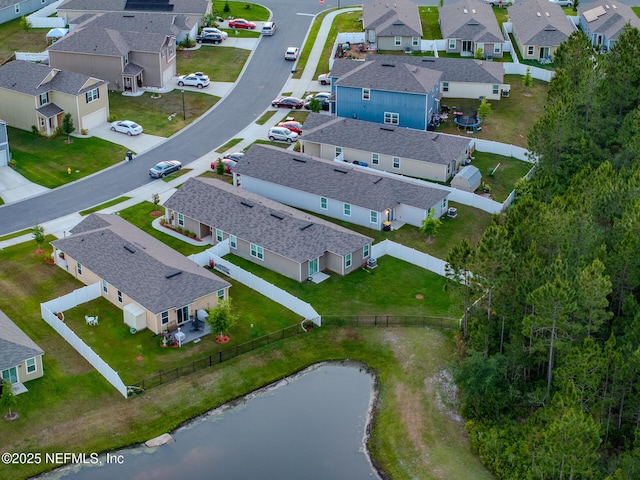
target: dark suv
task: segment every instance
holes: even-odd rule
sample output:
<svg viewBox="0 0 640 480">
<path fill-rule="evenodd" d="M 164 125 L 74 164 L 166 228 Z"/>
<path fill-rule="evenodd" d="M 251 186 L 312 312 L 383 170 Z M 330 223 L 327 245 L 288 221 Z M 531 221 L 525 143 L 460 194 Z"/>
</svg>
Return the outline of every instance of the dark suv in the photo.
<svg viewBox="0 0 640 480">
<path fill-rule="evenodd" d="M 198 36 L 196 40 L 197 40 L 198 43 L 209 43 L 218 44 L 222 42 L 223 41 L 223 37 L 221 34 L 217 33 L 205 33 L 205 34 Z"/>
</svg>

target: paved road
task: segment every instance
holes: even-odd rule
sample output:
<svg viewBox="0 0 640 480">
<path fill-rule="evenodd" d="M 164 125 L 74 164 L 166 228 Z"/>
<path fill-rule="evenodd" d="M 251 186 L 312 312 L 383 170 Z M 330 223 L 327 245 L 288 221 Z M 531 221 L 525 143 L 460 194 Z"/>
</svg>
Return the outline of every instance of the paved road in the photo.
<svg viewBox="0 0 640 480">
<path fill-rule="evenodd" d="M 291 2 L 287 0 L 268 0 L 264 2 L 273 12 L 273 19 L 279 27 L 275 36 L 262 38 L 249 61 L 241 78 L 232 92 L 210 111 L 189 127 L 157 147 L 139 156 L 132 162 L 120 164 L 110 169 L 36 197 L 0 207 L 0 235 L 30 227 L 103 202 L 139 187 L 151 181 L 147 173 L 149 168 L 159 161 L 169 159 L 179 159 L 186 165 L 232 138 L 261 115 L 281 90 L 290 76 L 293 64 L 284 60 L 282 55 L 288 46 L 302 46 L 306 34 L 316 13 L 331 6 L 327 0 L 322 7 L 317 1 Z"/>
</svg>

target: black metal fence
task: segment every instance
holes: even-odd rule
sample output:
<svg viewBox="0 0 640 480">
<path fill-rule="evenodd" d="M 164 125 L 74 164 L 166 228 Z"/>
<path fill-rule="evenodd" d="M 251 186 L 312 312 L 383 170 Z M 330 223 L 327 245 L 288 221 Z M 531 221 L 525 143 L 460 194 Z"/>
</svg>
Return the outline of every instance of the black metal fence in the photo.
<svg viewBox="0 0 640 480">
<path fill-rule="evenodd" d="M 437 328 L 445 330 L 459 328 L 459 320 L 454 318 L 425 316 L 407 316 L 385 315 L 322 315 L 322 325 L 327 326 L 354 327 L 428 327 Z"/>
</svg>

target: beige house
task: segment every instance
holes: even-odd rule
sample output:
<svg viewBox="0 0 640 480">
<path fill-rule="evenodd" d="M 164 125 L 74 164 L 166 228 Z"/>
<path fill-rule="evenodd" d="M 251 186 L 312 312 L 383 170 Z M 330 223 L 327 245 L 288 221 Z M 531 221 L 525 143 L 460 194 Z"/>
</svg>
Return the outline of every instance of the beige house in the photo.
<svg viewBox="0 0 640 480">
<path fill-rule="evenodd" d="M 14 384 L 14 393 L 21 393 L 27 390 L 20 384 L 43 376 L 42 354 L 44 354 L 43 350 L 20 329 L 4 312 L 0 311 L 0 370 L 1 380 Z"/>
<path fill-rule="evenodd" d="M 34 125 L 43 135 L 52 135 L 58 127 L 62 127 L 64 115 L 70 113 L 76 131 L 89 130 L 107 121 L 109 113 L 107 82 L 94 77 L 26 61 L 13 61 L 0 66 L 0 116 L 9 126 L 30 131 Z"/>
<path fill-rule="evenodd" d="M 101 283 L 102 296 L 123 310 L 123 316 L 128 326 L 133 315 L 138 330 L 145 327 L 156 333 L 177 328 L 190 322 L 197 310 L 206 310 L 217 305 L 219 299 L 227 299 L 230 284 L 116 215 L 91 214 L 71 230 L 72 235 L 52 242 L 56 263 L 86 285 Z"/>
<path fill-rule="evenodd" d="M 423 32 L 417 5 L 407 0 L 374 0 L 373 3 L 363 4 L 362 18 L 366 41 L 381 50 L 403 50 L 420 51 L 420 42 Z"/>
</svg>

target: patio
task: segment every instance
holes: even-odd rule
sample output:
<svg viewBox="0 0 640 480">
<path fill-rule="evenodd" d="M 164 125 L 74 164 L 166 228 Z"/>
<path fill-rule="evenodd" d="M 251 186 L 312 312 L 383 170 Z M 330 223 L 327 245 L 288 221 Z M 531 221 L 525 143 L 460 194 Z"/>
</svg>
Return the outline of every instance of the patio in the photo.
<svg viewBox="0 0 640 480">
<path fill-rule="evenodd" d="M 182 345 L 198 340 L 207 335 L 211 334 L 211 326 L 208 322 L 200 320 L 195 320 L 197 323 L 197 330 L 194 324 L 194 320 L 193 318 L 186 322 L 180 325 L 177 330 L 166 334 L 167 338 L 171 338 L 178 342 L 180 335 L 184 335 L 179 343 Z"/>
</svg>

